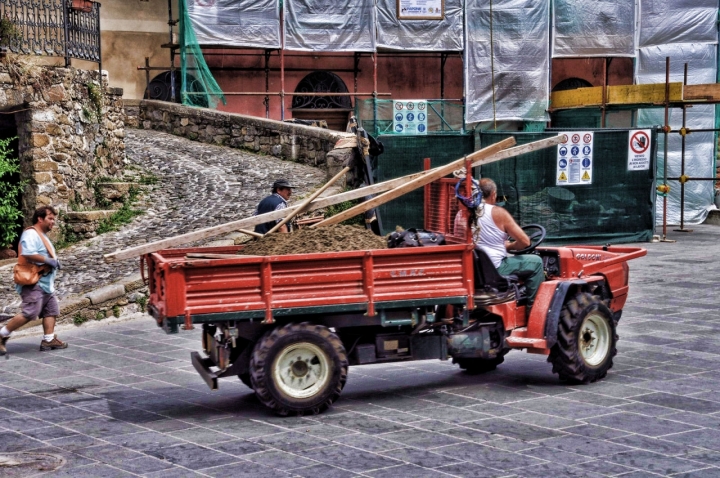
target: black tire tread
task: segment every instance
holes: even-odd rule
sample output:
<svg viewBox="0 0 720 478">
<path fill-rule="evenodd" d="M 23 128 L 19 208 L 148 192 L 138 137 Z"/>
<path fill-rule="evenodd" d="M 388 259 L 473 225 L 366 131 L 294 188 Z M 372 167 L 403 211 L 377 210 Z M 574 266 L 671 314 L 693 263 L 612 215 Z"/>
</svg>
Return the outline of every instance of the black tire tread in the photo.
<svg viewBox="0 0 720 478">
<path fill-rule="evenodd" d="M 607 301 L 603 301 L 601 297 L 582 291 L 566 303 L 561 312 L 558 330 L 557 342 L 553 348 L 547 360 L 553 364 L 553 372 L 558 374 L 561 379 L 573 383 L 583 383 L 594 382 L 605 377 L 608 371 L 613 365 L 613 357 L 617 354 L 616 344 L 618 339 L 615 322 L 607 306 Z M 584 312 L 593 306 L 597 307 L 607 316 L 613 338 L 610 345 L 609 356 L 597 369 L 587 367 L 578 350 L 577 334 L 575 329 L 579 327 L 584 317 Z"/>
<path fill-rule="evenodd" d="M 340 338 L 326 327 L 306 322 L 301 323 L 292 323 L 268 331 L 257 343 L 253 351 L 250 364 L 250 376 L 253 388 L 259 401 L 282 417 L 292 414 L 300 416 L 306 413 L 317 414 L 327 409 L 338 399 L 347 380 L 348 362 L 346 352 Z M 324 340 L 330 345 L 337 355 L 340 369 L 339 378 L 332 393 L 321 402 L 309 408 L 288 406 L 277 401 L 268 389 L 266 370 L 266 363 L 269 350 L 275 343 L 284 338 L 299 333 L 310 333 Z"/>
</svg>

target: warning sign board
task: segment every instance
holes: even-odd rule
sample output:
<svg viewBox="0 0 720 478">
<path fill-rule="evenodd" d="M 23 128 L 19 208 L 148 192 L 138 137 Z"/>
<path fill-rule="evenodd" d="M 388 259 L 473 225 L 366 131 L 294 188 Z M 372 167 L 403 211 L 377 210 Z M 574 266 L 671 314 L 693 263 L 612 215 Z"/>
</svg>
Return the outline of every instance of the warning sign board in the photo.
<svg viewBox="0 0 720 478">
<path fill-rule="evenodd" d="M 557 154 L 557 164 L 556 185 L 575 185 L 592 184 L 593 164 L 594 132 L 559 132 L 560 135 L 564 134 L 568 140 L 558 145 Z"/>
<path fill-rule="evenodd" d="M 628 156 L 628 171 L 635 171 L 648 170 L 650 167 L 651 156 L 650 139 L 651 130 L 647 129 L 642 130 L 630 130 L 629 133 Z"/>
<path fill-rule="evenodd" d="M 426 100 L 394 100 L 394 120 L 393 129 L 395 133 L 402 134 L 427 134 L 427 104 Z"/>
</svg>

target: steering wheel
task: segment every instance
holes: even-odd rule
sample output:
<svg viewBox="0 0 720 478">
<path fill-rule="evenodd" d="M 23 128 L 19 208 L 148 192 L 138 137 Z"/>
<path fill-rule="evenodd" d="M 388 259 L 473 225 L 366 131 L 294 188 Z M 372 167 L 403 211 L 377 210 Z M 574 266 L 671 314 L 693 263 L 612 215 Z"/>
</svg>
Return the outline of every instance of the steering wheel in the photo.
<svg viewBox="0 0 720 478">
<path fill-rule="evenodd" d="M 546 231 L 544 227 L 538 224 L 533 224 L 520 227 L 528 236 L 530 240 L 530 245 L 524 249 L 512 251 L 508 251 L 516 255 L 532 253 L 544 240 L 546 236 Z"/>
</svg>

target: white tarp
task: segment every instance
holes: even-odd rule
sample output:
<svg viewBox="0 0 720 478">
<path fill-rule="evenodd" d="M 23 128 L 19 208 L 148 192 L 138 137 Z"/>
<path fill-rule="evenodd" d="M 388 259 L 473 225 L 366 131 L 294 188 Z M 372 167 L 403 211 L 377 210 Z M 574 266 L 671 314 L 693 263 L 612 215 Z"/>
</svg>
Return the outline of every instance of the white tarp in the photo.
<svg viewBox="0 0 720 478">
<path fill-rule="evenodd" d="M 465 58 L 466 78 L 466 123 L 497 120 L 520 121 L 548 121 L 547 109 L 549 94 L 549 0 L 467 0 L 465 20 L 466 40 Z M 492 8 L 492 30 L 491 25 L 491 4 Z"/>
<path fill-rule="evenodd" d="M 377 8 L 378 48 L 419 51 L 463 51 L 463 0 L 444 0 L 445 15 L 443 20 L 397 20 L 397 0 L 377 0 Z"/>
<path fill-rule="evenodd" d="M 279 5 L 278 0 L 187 0 L 188 13 L 199 44 L 254 48 L 280 48 L 280 28 Z"/>
<path fill-rule="evenodd" d="M 636 76 L 638 84 L 657 83 L 665 83 L 665 73 L 666 57 L 670 57 L 670 82 L 683 82 L 684 63 L 688 63 L 689 83 L 696 84 L 716 83 L 716 44 L 673 44 L 668 45 L 644 47 L 639 50 Z M 714 150 L 714 133 L 700 133 L 687 134 L 685 150 L 685 174 L 690 177 L 715 177 Z M 685 182 L 685 222 L 690 224 L 703 222 L 710 209 L 714 209 L 714 181 L 691 181 Z M 715 105 L 695 105 L 687 109 L 686 126 L 691 129 L 711 129 L 715 127 Z M 677 133 L 671 133 L 668 137 L 668 177 L 680 177 L 682 173 L 681 166 L 682 137 Z M 668 199 L 667 224 L 680 224 L 680 183 L 676 181 L 668 181 L 671 189 Z M 645 127 L 664 124 L 664 110 L 659 108 L 638 110 L 638 127 Z M 664 159 L 664 134 L 658 134 L 658 163 L 657 172 L 658 184 L 662 184 Z M 670 111 L 669 122 L 671 128 L 677 130 L 682 126 L 682 109 L 673 107 Z M 661 225 L 663 214 L 663 201 L 658 198 L 656 209 L 656 222 Z"/>
<path fill-rule="evenodd" d="M 635 56 L 635 0 L 553 0 L 553 57 L 594 57 L 621 56 L 630 57 Z"/>
<path fill-rule="evenodd" d="M 645 47 L 653 45 L 663 45 L 675 43 L 717 43 L 718 0 L 639 0 L 640 23 L 639 40 L 639 47 Z"/>
<path fill-rule="evenodd" d="M 284 10 L 285 48 L 293 51 L 364 52 L 376 51 L 376 17 L 374 0 L 284 0 L 283 5 Z"/>
</svg>

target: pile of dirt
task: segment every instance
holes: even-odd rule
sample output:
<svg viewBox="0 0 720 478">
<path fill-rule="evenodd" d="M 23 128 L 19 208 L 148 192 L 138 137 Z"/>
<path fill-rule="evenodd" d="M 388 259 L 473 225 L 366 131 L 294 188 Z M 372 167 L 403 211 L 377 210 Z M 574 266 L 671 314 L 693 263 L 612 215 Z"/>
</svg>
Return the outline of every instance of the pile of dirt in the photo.
<svg viewBox="0 0 720 478">
<path fill-rule="evenodd" d="M 280 255 L 322 252 L 332 252 L 374 249 L 387 249 L 387 242 L 385 238 L 377 235 L 366 229 L 358 226 L 340 225 L 333 225 L 324 227 L 300 229 L 289 234 L 279 233 L 274 233 L 266 237 L 248 242 L 242 250 L 241 254 L 256 255 Z"/>
</svg>

